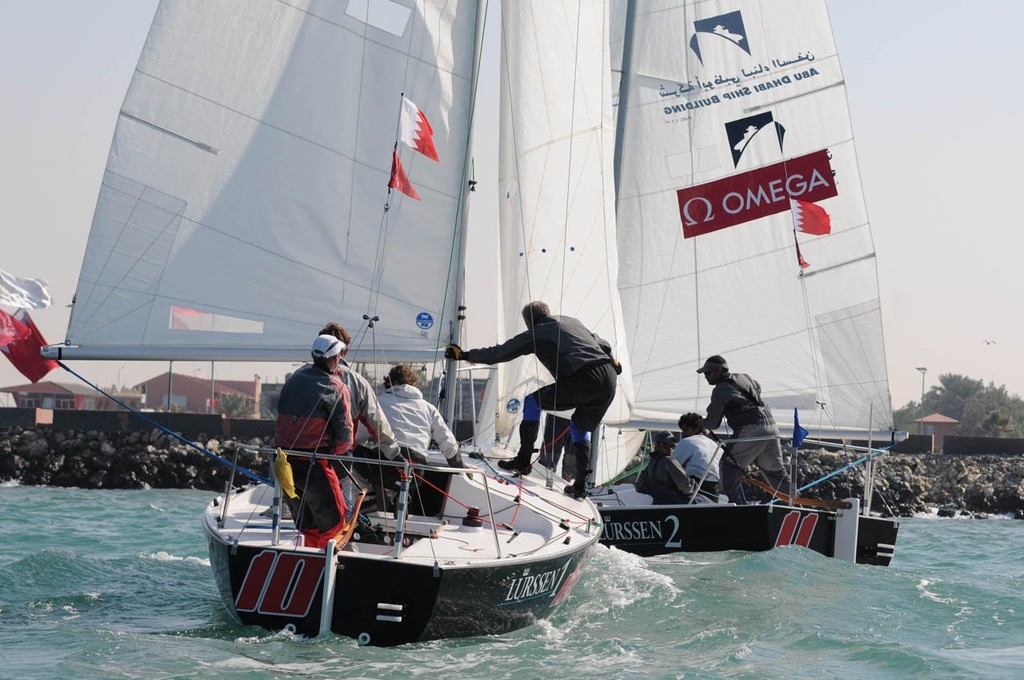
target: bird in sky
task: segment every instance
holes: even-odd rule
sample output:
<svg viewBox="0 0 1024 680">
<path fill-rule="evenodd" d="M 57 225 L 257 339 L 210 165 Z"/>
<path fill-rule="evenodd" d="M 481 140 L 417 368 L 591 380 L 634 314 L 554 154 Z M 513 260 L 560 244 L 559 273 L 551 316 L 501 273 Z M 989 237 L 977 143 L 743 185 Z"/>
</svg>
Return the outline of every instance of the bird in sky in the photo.
<svg viewBox="0 0 1024 680">
<path fill-rule="evenodd" d="M 983 342 L 987 345 L 997 344 L 996 343 L 996 341 L 994 340 L 983 340 Z"/>
</svg>

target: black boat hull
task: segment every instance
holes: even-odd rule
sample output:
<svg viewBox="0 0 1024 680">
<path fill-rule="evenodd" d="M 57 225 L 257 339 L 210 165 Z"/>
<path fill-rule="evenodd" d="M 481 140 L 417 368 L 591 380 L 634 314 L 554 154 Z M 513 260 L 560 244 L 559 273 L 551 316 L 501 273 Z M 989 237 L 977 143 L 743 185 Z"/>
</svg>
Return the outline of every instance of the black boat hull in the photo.
<svg viewBox="0 0 1024 680">
<path fill-rule="evenodd" d="M 835 511 L 776 505 L 722 505 L 599 507 L 604 525 L 600 543 L 643 556 L 680 552 L 747 551 L 762 551 L 783 545 L 800 545 L 830 557 L 835 557 L 836 515 Z M 858 520 L 856 559 L 857 563 L 887 566 L 891 561 L 899 525 L 895 520 L 860 516 Z"/>
<path fill-rule="evenodd" d="M 572 589 L 596 540 L 590 540 L 573 550 L 547 560 L 494 562 L 477 565 L 433 565 L 343 552 L 338 558 L 334 601 L 329 626 L 331 632 L 355 638 L 362 644 L 384 646 L 443 638 L 498 634 L 522 628 L 551 615 Z M 242 623 L 274 631 L 287 629 L 307 637 L 320 634 L 324 568 L 328 560 L 323 552 L 289 550 L 282 547 L 233 545 L 207 530 L 210 558 L 218 588 L 230 612 Z"/>
</svg>

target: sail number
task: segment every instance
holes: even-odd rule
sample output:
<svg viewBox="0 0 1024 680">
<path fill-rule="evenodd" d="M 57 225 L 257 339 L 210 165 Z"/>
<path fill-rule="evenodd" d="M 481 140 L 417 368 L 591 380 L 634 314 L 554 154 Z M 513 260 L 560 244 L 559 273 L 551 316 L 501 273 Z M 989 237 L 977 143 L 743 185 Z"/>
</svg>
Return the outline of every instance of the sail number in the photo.
<svg viewBox="0 0 1024 680">
<path fill-rule="evenodd" d="M 795 510 L 788 513 L 784 518 L 775 543 L 775 547 L 793 544 L 804 547 L 808 547 L 818 520 L 818 515 L 814 513 L 809 513 L 801 519 L 801 512 Z"/>
<path fill-rule="evenodd" d="M 682 544 L 681 539 L 677 540 L 677 536 L 679 531 L 680 525 L 679 519 L 674 515 L 668 515 L 665 519 L 673 525 L 672 531 L 668 540 L 665 544 L 666 548 L 681 548 Z"/>
<path fill-rule="evenodd" d="M 252 559 L 235 602 L 236 610 L 240 612 L 258 612 L 262 614 L 303 618 L 308 614 L 318 592 L 324 569 L 324 559 L 322 555 L 307 555 L 292 553 L 280 553 L 270 550 L 264 550 Z"/>
</svg>

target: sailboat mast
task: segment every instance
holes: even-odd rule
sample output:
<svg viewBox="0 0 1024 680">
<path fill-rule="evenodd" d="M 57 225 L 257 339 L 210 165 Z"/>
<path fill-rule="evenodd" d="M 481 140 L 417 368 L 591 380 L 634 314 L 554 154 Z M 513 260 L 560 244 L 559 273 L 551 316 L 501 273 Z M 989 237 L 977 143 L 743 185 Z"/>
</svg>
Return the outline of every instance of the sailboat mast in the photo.
<svg viewBox="0 0 1024 680">
<path fill-rule="evenodd" d="M 628 105 L 628 95 L 630 87 L 630 75 L 632 68 L 633 36 L 635 23 L 636 5 L 635 0 L 628 0 L 626 5 L 618 104 L 616 115 L 616 127 L 613 164 L 613 176 L 616 222 L 618 221 L 618 200 L 620 193 L 621 164 L 624 139 L 625 116 Z M 593 483 L 599 467 L 598 463 L 602 446 L 602 432 L 600 424 L 592 435 L 593 443 L 591 457 L 591 471 L 588 477 L 588 482 Z"/>
<path fill-rule="evenodd" d="M 460 193 L 461 209 L 457 229 L 456 280 L 454 294 L 456 312 L 452 318 L 451 335 L 447 342 L 457 343 L 461 336 L 461 330 L 465 312 L 465 271 L 468 224 L 469 220 L 469 185 L 472 156 L 472 145 L 476 103 L 487 6 L 487 0 L 477 0 L 476 27 L 471 75 L 470 114 L 466 132 L 467 140 Z M 454 360 L 449 359 L 445 361 L 446 389 L 446 398 L 444 406 L 445 420 L 450 423 L 454 422 L 455 408 L 455 388 L 457 384 Z"/>
<path fill-rule="evenodd" d="M 616 114 L 616 129 L 613 168 L 614 185 L 616 205 L 616 215 L 618 211 L 618 199 L 620 191 L 621 165 L 624 138 L 625 114 L 628 107 L 628 94 L 630 89 L 633 51 L 633 38 L 635 22 L 636 6 L 636 0 L 628 0 L 626 7 L 624 29 L 622 61 L 621 65 L 618 104 Z"/>
</svg>

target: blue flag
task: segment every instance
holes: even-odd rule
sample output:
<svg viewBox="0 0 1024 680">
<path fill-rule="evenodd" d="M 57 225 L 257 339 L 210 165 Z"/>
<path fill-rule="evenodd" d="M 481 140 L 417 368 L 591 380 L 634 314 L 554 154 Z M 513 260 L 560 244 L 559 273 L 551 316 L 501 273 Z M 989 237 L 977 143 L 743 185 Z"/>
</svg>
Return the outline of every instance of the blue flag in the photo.
<svg viewBox="0 0 1024 680">
<path fill-rule="evenodd" d="M 794 449 L 799 449 L 803 441 L 808 435 L 808 431 L 799 425 L 798 411 L 795 407 L 794 412 L 794 424 L 792 445 Z"/>
</svg>

